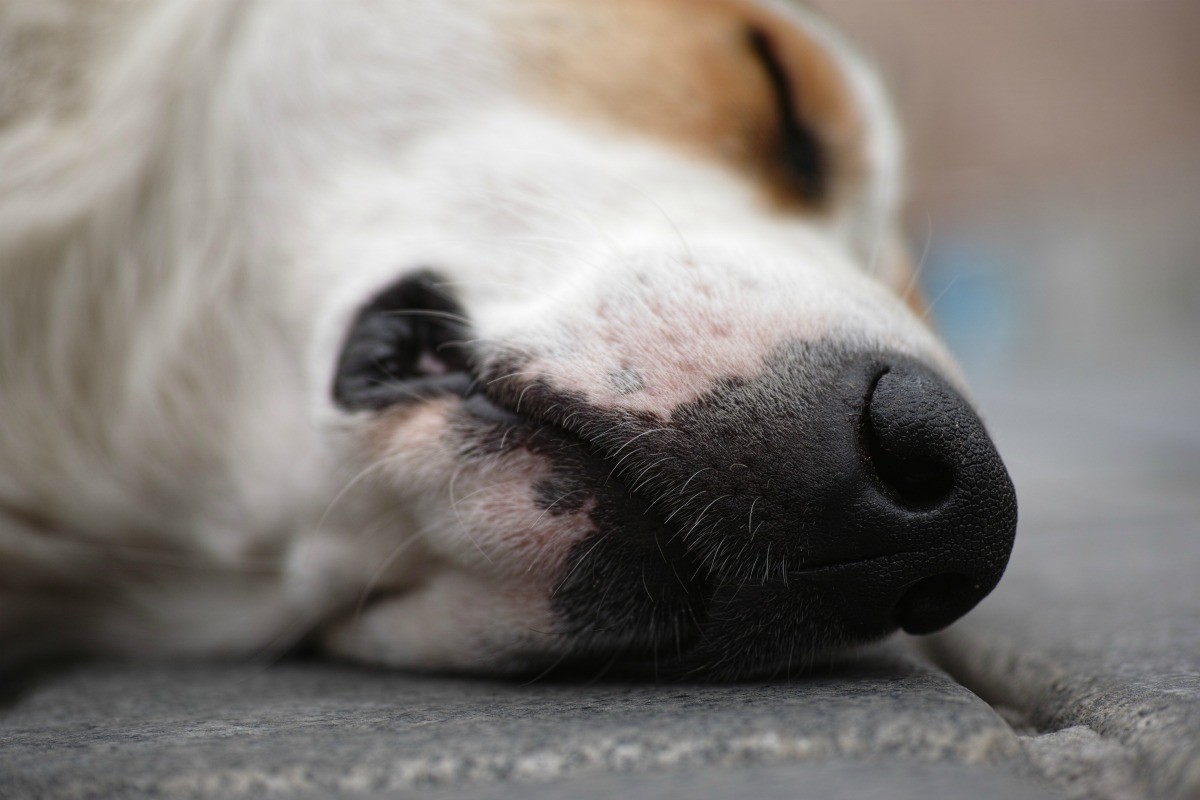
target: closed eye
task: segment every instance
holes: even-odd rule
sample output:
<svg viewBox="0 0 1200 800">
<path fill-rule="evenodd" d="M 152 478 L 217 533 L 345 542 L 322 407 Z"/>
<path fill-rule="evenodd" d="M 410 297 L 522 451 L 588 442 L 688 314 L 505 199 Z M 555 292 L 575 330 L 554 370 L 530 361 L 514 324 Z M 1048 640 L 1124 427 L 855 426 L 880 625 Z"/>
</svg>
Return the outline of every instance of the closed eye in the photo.
<svg viewBox="0 0 1200 800">
<path fill-rule="evenodd" d="M 806 124 L 797 107 L 795 87 L 770 38 L 762 29 L 754 27 L 748 30 L 749 45 L 765 72 L 775 97 L 778 119 L 777 152 L 772 155 L 784 170 L 786 179 L 792 184 L 792 189 L 806 202 L 817 204 L 826 199 L 828 193 L 829 167 L 824 147 L 815 131 Z"/>
</svg>

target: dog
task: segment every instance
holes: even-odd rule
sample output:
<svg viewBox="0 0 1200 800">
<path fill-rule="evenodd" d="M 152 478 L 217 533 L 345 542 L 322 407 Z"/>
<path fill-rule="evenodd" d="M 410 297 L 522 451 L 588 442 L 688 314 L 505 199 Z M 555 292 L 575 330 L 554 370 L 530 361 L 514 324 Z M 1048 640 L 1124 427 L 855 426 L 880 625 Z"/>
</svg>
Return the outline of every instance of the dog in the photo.
<svg viewBox="0 0 1200 800">
<path fill-rule="evenodd" d="M 940 630 L 975 606 L 1000 580 L 1016 534 L 1016 495 L 951 357 L 924 320 L 897 218 L 902 166 L 898 131 L 877 77 L 835 31 L 797 3 L 766 0 L 133 0 L 17 0 L 0 12 L 7 39 L 0 138 L 0 650 L 5 666 L 62 653 L 144 658 L 250 658 L 308 646 L 335 657 L 404 669 L 511 675 L 576 667 L 669 677 L 732 679 L 778 674 L 896 631 Z"/>
</svg>

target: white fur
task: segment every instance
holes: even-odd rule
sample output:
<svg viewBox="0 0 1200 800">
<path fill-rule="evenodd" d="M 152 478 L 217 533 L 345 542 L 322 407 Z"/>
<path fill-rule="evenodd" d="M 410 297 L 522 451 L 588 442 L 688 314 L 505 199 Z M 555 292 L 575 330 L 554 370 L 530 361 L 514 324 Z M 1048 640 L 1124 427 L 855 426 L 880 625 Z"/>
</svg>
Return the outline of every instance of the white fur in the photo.
<svg viewBox="0 0 1200 800">
<path fill-rule="evenodd" d="M 403 666 L 492 668 L 513 652 L 557 653 L 546 597 L 568 547 L 587 532 L 585 515 L 531 516 L 531 483 L 545 466 L 530 455 L 463 467 L 444 446 L 445 411 L 436 402 L 396 415 L 347 414 L 332 405 L 329 388 L 342 337 L 359 304 L 406 271 L 435 264 L 469 311 L 484 353 L 527 352 L 552 385 L 582 392 L 596 404 L 652 412 L 697 395 L 714 377 L 747 372 L 783 338 L 832 337 L 912 354 L 955 370 L 932 336 L 869 272 L 874 254 L 891 239 L 899 168 L 891 120 L 870 75 L 818 22 L 798 17 L 839 52 L 870 123 L 872 182 L 828 219 L 767 209 L 749 181 L 648 139 L 578 121 L 522 98 L 511 67 L 520 54 L 496 30 L 492 0 L 411 0 L 360 4 L 318 0 L 169 0 L 123 3 L 106 28 L 82 27 L 68 2 L 49 23 L 39 17 L 40 0 L 19 0 L 0 14 L 0 25 L 39 25 L 63 64 L 86 60 L 41 101 L 22 103 L 0 136 L 0 661 L 68 648 L 125 654 L 251 654 L 285 647 L 315 630 L 336 653 Z M 647 387 L 633 396 L 614 393 L 603 380 L 613 369 L 638 369 Z"/>
</svg>

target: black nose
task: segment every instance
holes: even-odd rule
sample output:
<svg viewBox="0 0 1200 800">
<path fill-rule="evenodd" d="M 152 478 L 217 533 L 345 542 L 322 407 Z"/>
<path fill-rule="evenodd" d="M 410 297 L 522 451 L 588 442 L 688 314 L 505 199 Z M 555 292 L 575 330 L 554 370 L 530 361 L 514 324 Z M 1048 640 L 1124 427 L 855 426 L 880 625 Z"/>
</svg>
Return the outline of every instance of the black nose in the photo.
<svg viewBox="0 0 1200 800">
<path fill-rule="evenodd" d="M 877 593 L 874 605 L 857 612 L 889 619 L 909 633 L 928 633 L 946 626 L 974 607 L 997 583 L 1006 565 L 1016 528 L 1016 497 L 1007 472 L 983 426 L 970 404 L 935 373 L 919 365 L 907 363 L 892 367 L 879 376 L 869 394 L 860 424 L 859 454 L 865 468 L 863 477 L 876 485 L 876 497 L 847 509 L 849 523 L 867 537 L 872 528 L 896 530 L 909 551 L 879 566 L 888 573 L 873 577 L 867 569 L 861 580 L 882 582 L 889 590 Z"/>
</svg>

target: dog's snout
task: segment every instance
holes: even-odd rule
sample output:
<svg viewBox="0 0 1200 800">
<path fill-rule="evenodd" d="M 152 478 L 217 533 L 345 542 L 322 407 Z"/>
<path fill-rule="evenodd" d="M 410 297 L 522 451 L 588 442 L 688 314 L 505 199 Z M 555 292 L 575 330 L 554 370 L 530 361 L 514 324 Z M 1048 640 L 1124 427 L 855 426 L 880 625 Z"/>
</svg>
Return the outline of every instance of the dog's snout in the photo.
<svg viewBox="0 0 1200 800">
<path fill-rule="evenodd" d="M 649 551 L 686 559 L 672 573 L 687 585 L 688 613 L 698 626 L 693 663 L 721 664 L 732 674 L 743 669 L 727 665 L 731 653 L 755 654 L 748 671 L 771 667 L 795 641 L 857 643 L 879 638 L 899 628 L 916 635 L 941 629 L 969 611 L 997 585 L 1007 564 L 1017 526 L 1014 488 L 991 440 L 970 402 L 930 366 L 900 354 L 802 346 L 777 353 L 756 378 L 727 381 L 695 402 L 673 408 L 669 421 L 624 419 L 623 443 L 593 442 L 596 452 L 611 462 L 610 475 L 621 476 L 659 518 L 661 530 Z M 591 543 L 583 542 L 580 557 L 594 557 Z M 614 569 L 637 559 L 614 559 Z M 595 595 L 581 589 L 575 598 Z"/>
</svg>

